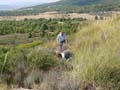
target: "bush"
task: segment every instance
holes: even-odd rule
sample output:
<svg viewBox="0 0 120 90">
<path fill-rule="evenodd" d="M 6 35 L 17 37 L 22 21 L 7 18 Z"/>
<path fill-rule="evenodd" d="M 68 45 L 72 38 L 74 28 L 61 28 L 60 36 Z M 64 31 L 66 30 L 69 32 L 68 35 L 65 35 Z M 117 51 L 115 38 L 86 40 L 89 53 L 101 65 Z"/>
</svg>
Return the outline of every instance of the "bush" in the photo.
<svg viewBox="0 0 120 90">
<path fill-rule="evenodd" d="M 24 86 L 24 82 L 27 78 L 31 72 L 36 70 L 41 71 L 43 70 L 44 71 L 51 69 L 55 67 L 59 64 L 59 62 L 55 56 L 50 53 L 45 49 L 41 49 L 39 50 L 38 46 L 37 48 L 29 49 L 24 49 L 26 48 L 22 49 L 14 48 L 8 51 L 6 55 L 6 53 L 1 56 L 0 57 L 1 61 L 0 59 L 0 70 L 2 71 L 1 75 L 2 73 L 2 81 L 6 81 L 8 85 L 12 84 L 17 84 L 18 86 L 22 86 L 22 87 Z M 37 75 L 32 76 L 34 77 L 30 77 L 33 78 Z M 5 63 L 4 60 L 4 58 L 5 59 Z M 6 57 L 6 60 L 5 58 Z M 8 83 L 9 81 L 9 84 Z"/>
<path fill-rule="evenodd" d="M 39 51 L 33 50 L 30 56 L 28 58 L 30 62 L 31 60 L 30 64 L 31 62 L 30 66 L 31 64 L 33 67 L 33 65 L 39 68 L 40 69 L 46 70 L 52 67 L 55 67 L 58 63 L 58 62 L 55 56 L 50 53 L 47 51 L 46 52 L 43 48 L 43 50 L 37 50 Z"/>
<path fill-rule="evenodd" d="M 9 47 L 1 46 L 0 47 L 0 71 L 2 72 L 3 67 L 6 54 L 10 49 Z"/>
<path fill-rule="evenodd" d="M 41 44 L 44 44 L 40 41 L 34 41 L 31 43 L 21 44 L 16 47 L 20 49 L 27 48 L 31 48 L 37 46 Z"/>
<path fill-rule="evenodd" d="M 11 49 L 8 53 L 7 57 L 6 58 L 6 62 L 4 68 L 4 72 L 10 71 L 11 72 L 15 72 L 17 70 L 18 66 L 20 63 L 24 63 L 26 67 L 26 70 L 32 69 L 34 67 L 45 70 L 50 68 L 52 67 L 56 67 L 54 66 L 58 65 L 58 61 L 56 57 L 54 55 L 43 49 L 44 50 L 38 50 L 38 48 L 33 48 L 35 49 Z"/>
<path fill-rule="evenodd" d="M 10 52 L 9 50 L 6 58 L 6 61 L 4 67 L 4 71 L 5 73 L 10 72 L 12 72 L 13 73 L 14 71 L 15 73 L 18 68 L 18 64 L 20 64 L 22 62 L 26 62 L 26 60 L 27 60 L 25 56 L 26 56 L 26 53 L 24 53 L 26 50 L 23 51 L 19 49 L 11 49 Z"/>
</svg>

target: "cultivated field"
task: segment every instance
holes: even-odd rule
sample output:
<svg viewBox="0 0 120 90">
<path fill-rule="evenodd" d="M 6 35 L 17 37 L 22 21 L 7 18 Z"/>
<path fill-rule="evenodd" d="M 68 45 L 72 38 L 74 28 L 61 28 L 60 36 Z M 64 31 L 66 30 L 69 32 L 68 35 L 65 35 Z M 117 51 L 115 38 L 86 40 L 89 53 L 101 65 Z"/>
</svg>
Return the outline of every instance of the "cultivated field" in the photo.
<svg viewBox="0 0 120 90">
<path fill-rule="evenodd" d="M 23 16 L 2 16 L 1 15 L 0 20 L 18 20 L 31 19 L 38 19 L 43 18 L 48 19 L 53 18 L 57 19 L 55 18 L 85 18 L 89 20 L 94 20 L 95 15 L 91 15 L 86 13 L 82 14 L 76 13 L 72 13 L 66 14 L 55 12 L 44 12 L 46 13 L 41 13 L 37 15 L 33 15 Z"/>
<path fill-rule="evenodd" d="M 114 12 L 116 11 L 108 12 L 101 12 L 96 14 L 82 13 L 70 13 L 66 14 L 64 13 L 60 13 L 56 11 L 52 12 L 48 12 L 40 13 L 38 15 L 34 15 L 20 16 L 0 16 L 0 20 L 17 20 L 32 19 L 38 19 L 43 18 L 48 19 L 53 18 L 51 19 L 65 18 L 84 18 L 88 20 L 94 20 L 96 15 L 99 15 L 97 16 L 101 15 L 106 19 L 110 18 L 117 15 L 120 15 L 120 12 Z"/>
</svg>

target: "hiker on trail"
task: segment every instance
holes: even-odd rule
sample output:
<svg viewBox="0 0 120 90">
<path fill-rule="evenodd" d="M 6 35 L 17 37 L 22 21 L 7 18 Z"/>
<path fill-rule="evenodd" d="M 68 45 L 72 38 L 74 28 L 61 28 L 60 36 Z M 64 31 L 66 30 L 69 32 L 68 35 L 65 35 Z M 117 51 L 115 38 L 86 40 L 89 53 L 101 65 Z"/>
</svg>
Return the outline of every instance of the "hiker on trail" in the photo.
<svg viewBox="0 0 120 90">
<path fill-rule="evenodd" d="M 66 34 L 65 36 L 64 32 L 60 32 L 57 37 L 57 42 L 58 42 L 60 46 L 60 50 L 64 49 L 63 48 L 63 46 L 66 42 Z"/>
</svg>

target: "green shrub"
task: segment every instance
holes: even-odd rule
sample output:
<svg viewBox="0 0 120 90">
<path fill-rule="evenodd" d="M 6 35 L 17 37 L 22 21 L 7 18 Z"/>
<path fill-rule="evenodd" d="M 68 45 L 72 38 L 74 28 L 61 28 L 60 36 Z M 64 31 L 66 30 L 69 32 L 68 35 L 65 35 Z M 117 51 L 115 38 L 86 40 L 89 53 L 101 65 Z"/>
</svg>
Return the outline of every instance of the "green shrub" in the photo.
<svg viewBox="0 0 120 90">
<path fill-rule="evenodd" d="M 41 44 L 44 44 L 40 41 L 34 41 L 31 43 L 21 44 L 16 47 L 21 49 L 25 48 L 31 48 L 37 46 Z"/>
<path fill-rule="evenodd" d="M 52 54 L 47 51 L 43 50 L 45 49 L 41 50 L 38 50 L 38 48 L 28 49 L 20 49 L 16 48 L 18 49 L 14 48 L 16 49 L 11 49 L 10 52 L 9 50 L 6 58 L 6 62 L 4 63 L 4 60 L 6 54 L 1 55 L 0 58 L 4 59 L 3 60 L 0 60 L 1 62 L 0 61 L 0 66 L 2 66 L 3 68 L 3 73 L 11 72 L 14 73 L 19 70 L 18 69 L 19 64 L 24 63 L 25 66 L 27 67 L 25 68 L 28 74 L 30 72 L 29 70 L 34 68 L 34 67 L 44 70 L 48 69 L 52 67 L 56 67 L 54 66 L 58 65 L 58 61 L 56 57 Z M 2 65 L 4 64 L 4 66 Z"/>
<path fill-rule="evenodd" d="M 43 48 L 43 50 L 37 50 L 39 51 L 33 50 L 32 52 L 28 58 L 29 62 L 30 60 L 30 65 L 38 67 L 39 69 L 43 69 L 44 70 L 48 69 L 52 67 L 55 67 L 58 63 L 58 61 L 56 57 L 47 51 L 46 52 Z"/>
<path fill-rule="evenodd" d="M 4 73 L 10 72 L 14 73 L 14 71 L 15 73 L 18 68 L 18 64 L 20 64 L 22 62 L 26 62 L 27 58 L 25 57 L 26 55 L 26 53 L 23 53 L 27 50 L 22 51 L 24 50 L 16 49 L 11 49 L 11 50 L 7 52 L 6 61 L 4 64 L 3 73 L 6 72 Z"/>
<path fill-rule="evenodd" d="M 0 73 L 2 71 L 5 58 L 6 53 L 11 49 L 9 47 L 1 46 L 0 47 Z"/>
</svg>

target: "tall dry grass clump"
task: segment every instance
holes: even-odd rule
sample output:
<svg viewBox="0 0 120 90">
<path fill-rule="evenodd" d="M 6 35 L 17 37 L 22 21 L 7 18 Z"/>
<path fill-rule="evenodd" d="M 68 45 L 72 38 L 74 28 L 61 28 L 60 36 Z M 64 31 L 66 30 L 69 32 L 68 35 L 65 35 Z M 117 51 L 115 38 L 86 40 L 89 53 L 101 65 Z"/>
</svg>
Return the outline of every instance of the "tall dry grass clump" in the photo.
<svg viewBox="0 0 120 90">
<path fill-rule="evenodd" d="M 120 17 L 114 19 L 102 21 L 95 21 L 95 22 L 80 30 L 78 32 L 76 35 L 76 39 L 74 48 L 75 55 L 75 59 L 73 62 L 74 69 L 72 73 L 77 75 L 77 76 L 81 82 L 81 86 L 84 88 L 89 87 L 90 85 L 95 88 L 101 88 L 101 90 L 120 90 L 120 41 Z"/>
</svg>

